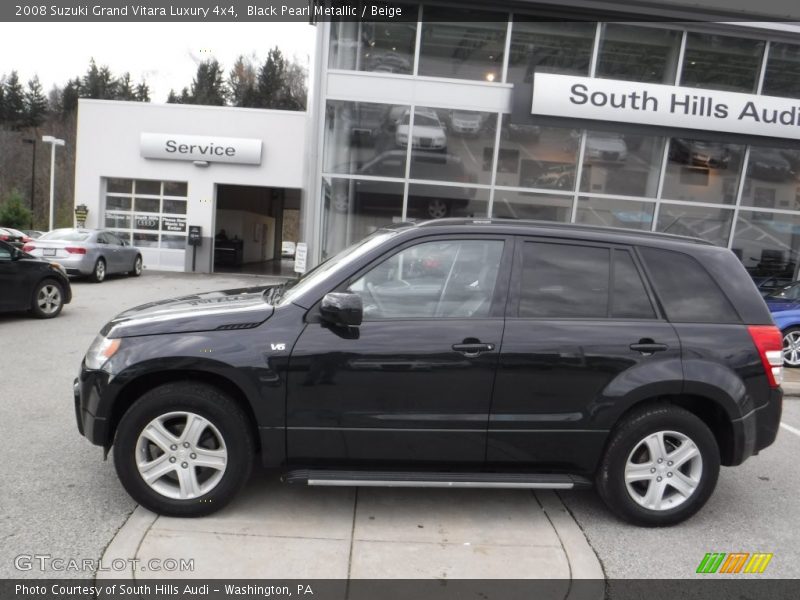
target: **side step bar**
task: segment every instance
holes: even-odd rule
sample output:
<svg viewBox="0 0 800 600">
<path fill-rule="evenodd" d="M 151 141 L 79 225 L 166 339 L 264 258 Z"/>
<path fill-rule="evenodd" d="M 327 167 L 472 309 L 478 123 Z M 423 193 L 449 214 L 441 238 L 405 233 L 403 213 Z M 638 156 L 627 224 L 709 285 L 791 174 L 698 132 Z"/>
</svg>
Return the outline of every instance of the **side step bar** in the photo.
<svg viewBox="0 0 800 600">
<path fill-rule="evenodd" d="M 283 476 L 283 480 L 289 483 L 305 483 L 310 486 L 361 487 L 418 487 L 441 488 L 493 488 L 516 489 L 570 489 L 591 487 L 591 481 L 585 477 L 563 474 L 477 473 L 453 472 L 422 472 L 319 470 L 291 470 Z"/>
</svg>

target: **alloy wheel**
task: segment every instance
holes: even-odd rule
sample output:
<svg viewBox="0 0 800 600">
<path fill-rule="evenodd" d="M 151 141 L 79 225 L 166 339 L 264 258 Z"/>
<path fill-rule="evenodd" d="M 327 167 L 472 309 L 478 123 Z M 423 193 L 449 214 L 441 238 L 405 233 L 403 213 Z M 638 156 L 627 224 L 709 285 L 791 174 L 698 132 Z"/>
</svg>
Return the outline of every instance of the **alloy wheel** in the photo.
<svg viewBox="0 0 800 600">
<path fill-rule="evenodd" d="M 786 365 L 794 367 L 800 366 L 800 330 L 794 330 L 786 333 L 783 337 L 783 358 Z"/>
<path fill-rule="evenodd" d="M 201 497 L 215 488 L 223 478 L 228 462 L 228 452 L 223 438 L 218 429 L 207 419 L 193 412 L 178 411 L 164 414 L 150 421 L 141 432 L 136 443 L 135 458 L 137 468 L 142 479 L 151 489 L 168 498 L 184 500 Z"/>
<path fill-rule="evenodd" d="M 429 201 L 427 209 L 428 215 L 433 219 L 438 219 L 446 217 L 448 213 L 448 206 L 446 202 L 440 199 L 434 199 Z"/>
<path fill-rule="evenodd" d="M 105 262 L 101 259 L 99 259 L 96 264 L 94 273 L 96 281 L 101 282 L 105 279 L 106 269 Z"/>
<path fill-rule="evenodd" d="M 47 315 L 51 315 L 57 312 L 61 306 L 62 300 L 61 290 L 55 284 L 45 284 L 39 291 L 37 298 L 37 305 L 43 314 Z"/>
<path fill-rule="evenodd" d="M 137 257 L 134 264 L 134 272 L 137 276 L 141 274 L 142 270 L 142 259 L 139 255 Z"/>
<path fill-rule="evenodd" d="M 649 510 L 664 511 L 676 508 L 685 502 L 696 491 L 703 475 L 703 463 L 699 448 L 687 435 L 674 431 L 660 431 L 649 435 L 637 443 L 629 455 L 625 465 L 624 475 L 626 488 L 631 498 L 639 505 Z"/>
</svg>

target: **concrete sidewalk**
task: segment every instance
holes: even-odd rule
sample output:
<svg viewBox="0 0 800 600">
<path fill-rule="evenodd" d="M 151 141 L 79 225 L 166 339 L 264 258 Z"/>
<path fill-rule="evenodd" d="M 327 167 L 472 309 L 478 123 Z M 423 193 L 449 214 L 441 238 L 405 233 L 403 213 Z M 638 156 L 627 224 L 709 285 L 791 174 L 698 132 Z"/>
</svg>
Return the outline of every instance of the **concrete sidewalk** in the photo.
<svg viewBox="0 0 800 600">
<path fill-rule="evenodd" d="M 556 494 L 550 491 L 504 490 L 376 488 L 325 488 L 283 484 L 273 476 L 267 479 L 261 473 L 229 507 L 214 515 L 199 519 L 162 518 L 139 506 L 104 552 L 103 564 L 110 565 L 114 559 L 139 559 L 144 566 L 151 559 L 194 559 L 194 572 L 107 571 L 98 573 L 98 578 L 223 578 L 342 579 L 349 578 L 526 579 L 587 579 L 604 580 L 602 567 L 583 534 Z M 598 586 L 596 598 L 602 598 L 602 584 Z"/>
<path fill-rule="evenodd" d="M 784 367 L 784 380 L 782 386 L 785 396 L 800 396 L 800 368 L 790 368 Z"/>
</svg>

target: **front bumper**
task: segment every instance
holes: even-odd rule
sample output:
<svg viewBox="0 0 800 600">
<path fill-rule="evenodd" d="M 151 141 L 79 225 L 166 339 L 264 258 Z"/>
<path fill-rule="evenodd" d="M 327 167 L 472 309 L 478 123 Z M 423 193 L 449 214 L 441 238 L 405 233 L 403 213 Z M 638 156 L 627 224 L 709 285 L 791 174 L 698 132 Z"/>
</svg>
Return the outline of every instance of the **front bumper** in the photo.
<svg viewBox="0 0 800 600">
<path fill-rule="evenodd" d="M 107 412 L 103 398 L 104 393 L 108 385 L 108 374 L 102 371 L 87 370 L 82 363 L 80 374 L 73 382 L 73 397 L 78 430 L 84 436 L 93 444 L 106 447 L 110 446 L 110 416 Z"/>
</svg>

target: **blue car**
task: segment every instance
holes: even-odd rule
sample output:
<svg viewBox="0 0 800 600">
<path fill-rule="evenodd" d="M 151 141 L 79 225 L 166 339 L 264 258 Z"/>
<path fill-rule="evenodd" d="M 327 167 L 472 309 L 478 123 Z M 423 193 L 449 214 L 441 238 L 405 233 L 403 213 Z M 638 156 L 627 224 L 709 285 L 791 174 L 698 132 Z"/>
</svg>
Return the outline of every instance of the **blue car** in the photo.
<svg viewBox="0 0 800 600">
<path fill-rule="evenodd" d="M 800 367 L 800 281 L 777 289 L 764 298 L 771 312 L 775 322 L 782 332 L 784 344 L 783 352 L 784 364 L 791 367 Z"/>
</svg>

